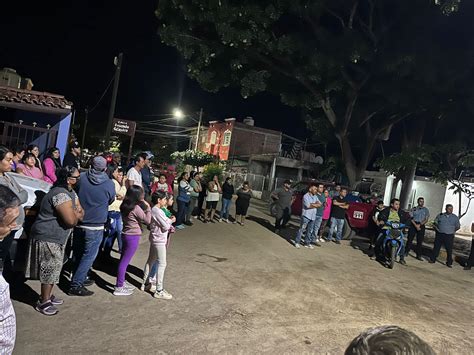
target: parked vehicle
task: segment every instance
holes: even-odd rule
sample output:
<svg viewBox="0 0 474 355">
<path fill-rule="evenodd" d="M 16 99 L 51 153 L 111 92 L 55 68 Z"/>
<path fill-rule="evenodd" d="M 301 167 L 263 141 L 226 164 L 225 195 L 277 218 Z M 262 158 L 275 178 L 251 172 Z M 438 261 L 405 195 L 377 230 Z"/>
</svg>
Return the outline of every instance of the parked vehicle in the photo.
<svg viewBox="0 0 474 355">
<path fill-rule="evenodd" d="M 387 222 L 384 224 L 389 228 L 384 231 L 384 235 L 385 233 L 383 244 L 383 254 L 385 258 L 385 262 L 390 269 L 393 269 L 395 262 L 400 255 L 405 242 L 404 239 L 405 237 L 404 230 L 407 226 L 403 223 Z"/>
</svg>

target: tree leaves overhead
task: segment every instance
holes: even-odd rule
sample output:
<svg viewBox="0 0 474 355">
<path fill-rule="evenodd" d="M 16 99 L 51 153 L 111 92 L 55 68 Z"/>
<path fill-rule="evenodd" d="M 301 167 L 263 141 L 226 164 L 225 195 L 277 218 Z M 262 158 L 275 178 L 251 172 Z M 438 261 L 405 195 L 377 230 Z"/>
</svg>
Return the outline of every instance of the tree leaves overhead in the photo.
<svg viewBox="0 0 474 355">
<path fill-rule="evenodd" d="M 204 89 L 214 92 L 229 86 L 238 87 L 244 98 L 266 91 L 279 96 L 284 104 L 302 109 L 309 127 L 321 131 L 320 124 L 338 140 L 351 184 L 361 176 L 371 158 L 376 140 L 393 125 L 408 117 L 415 119 L 417 114 L 429 112 L 436 118 L 459 98 L 459 78 L 467 77 L 473 63 L 468 59 L 473 53 L 456 43 L 460 37 L 455 31 L 458 11 L 462 12 L 458 0 L 414 0 L 408 1 L 374 0 L 163 0 L 158 3 L 157 15 L 160 21 L 159 34 L 163 42 L 176 48 L 186 60 L 188 75 L 199 82 Z"/>
</svg>

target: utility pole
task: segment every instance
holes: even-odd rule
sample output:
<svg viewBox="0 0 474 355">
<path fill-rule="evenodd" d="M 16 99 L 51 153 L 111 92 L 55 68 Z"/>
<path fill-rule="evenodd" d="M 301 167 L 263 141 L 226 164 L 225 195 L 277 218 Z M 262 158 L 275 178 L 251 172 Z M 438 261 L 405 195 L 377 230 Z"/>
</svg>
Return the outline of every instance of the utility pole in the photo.
<svg viewBox="0 0 474 355">
<path fill-rule="evenodd" d="M 121 53 L 113 60 L 116 67 L 114 79 L 114 83 L 111 101 L 109 112 L 106 132 L 105 145 L 105 149 L 109 149 L 110 140 L 110 136 L 112 128 L 112 122 L 114 117 L 115 111 L 116 100 L 118 91 L 120 76 L 121 69 L 122 65 L 123 53 Z"/>
<path fill-rule="evenodd" d="M 85 118 L 83 130 L 81 143 L 83 148 L 84 146 L 85 148 L 85 138 L 87 126 L 88 120 L 88 115 L 89 111 L 87 106 L 85 109 Z"/>
<path fill-rule="evenodd" d="M 196 140 L 194 150 L 197 151 L 199 142 L 200 128 L 201 128 L 203 112 L 203 108 L 200 109 L 200 110 L 198 126 Z"/>
</svg>

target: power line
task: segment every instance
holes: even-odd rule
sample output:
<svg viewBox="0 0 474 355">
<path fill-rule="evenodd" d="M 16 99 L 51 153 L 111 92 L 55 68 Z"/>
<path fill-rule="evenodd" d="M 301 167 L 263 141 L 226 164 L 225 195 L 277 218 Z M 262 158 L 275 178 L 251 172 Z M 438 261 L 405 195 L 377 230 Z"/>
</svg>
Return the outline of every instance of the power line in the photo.
<svg viewBox="0 0 474 355">
<path fill-rule="evenodd" d="M 90 113 L 92 113 L 98 106 L 104 97 L 111 85 L 114 79 L 114 76 L 112 76 L 112 77 L 104 91 L 100 97 L 98 101 L 91 110 L 87 111 Z"/>
</svg>

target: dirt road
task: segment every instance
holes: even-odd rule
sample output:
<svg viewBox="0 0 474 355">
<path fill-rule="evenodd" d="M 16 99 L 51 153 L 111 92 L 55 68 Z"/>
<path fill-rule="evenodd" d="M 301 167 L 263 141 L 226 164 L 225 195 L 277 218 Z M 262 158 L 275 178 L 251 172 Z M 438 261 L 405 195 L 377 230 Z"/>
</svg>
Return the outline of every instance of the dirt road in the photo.
<svg viewBox="0 0 474 355">
<path fill-rule="evenodd" d="M 474 273 L 465 271 L 457 264 L 452 270 L 441 264 L 432 265 L 409 257 L 407 266 L 396 265 L 394 270 L 386 269 L 346 241 L 341 245 L 327 243 L 315 250 L 297 249 L 267 228 L 269 217 L 251 208 L 254 218 L 244 226 L 221 224 L 204 225 L 200 222 L 174 235 L 169 253 L 164 287 L 175 297 L 170 301 L 156 300 L 149 294 L 138 291 L 131 297 L 114 297 L 110 292 L 115 281 L 115 264 L 98 273 L 98 284 L 90 288 L 97 293 L 89 298 L 68 297 L 58 290 L 57 295 L 66 299 L 57 316 L 49 318 L 38 313 L 26 303 L 34 299 L 39 283 L 31 281 L 15 297 L 24 300 L 14 302 L 18 326 L 16 354 L 53 353 L 258 353 L 308 353 L 341 354 L 349 342 L 364 329 L 378 325 L 395 324 L 411 330 L 427 341 L 440 354 L 472 354 L 474 339 Z M 148 250 L 148 242 L 144 238 L 129 270 L 130 280 L 137 285 Z M 286 235 L 294 234 L 296 229 L 290 229 Z"/>
</svg>

